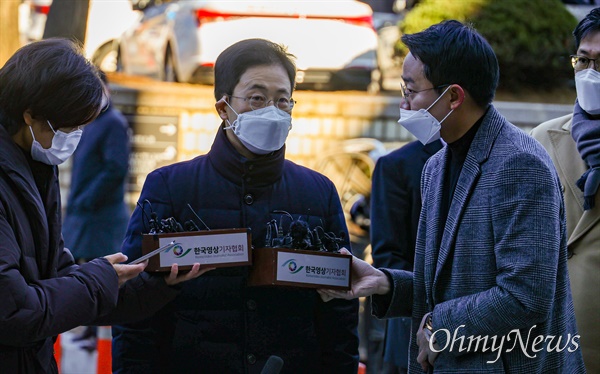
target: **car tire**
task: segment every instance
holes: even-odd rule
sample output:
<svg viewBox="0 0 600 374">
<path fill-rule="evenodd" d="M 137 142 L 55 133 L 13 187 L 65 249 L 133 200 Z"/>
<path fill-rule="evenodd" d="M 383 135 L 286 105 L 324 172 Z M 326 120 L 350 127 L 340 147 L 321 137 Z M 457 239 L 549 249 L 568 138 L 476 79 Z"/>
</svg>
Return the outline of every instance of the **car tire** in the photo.
<svg viewBox="0 0 600 374">
<path fill-rule="evenodd" d="M 117 48 L 115 48 L 115 43 L 111 41 L 101 46 L 94 54 L 92 58 L 92 61 L 97 67 L 106 72 L 113 72 L 117 71 L 118 67 L 118 57 L 119 53 Z"/>
<path fill-rule="evenodd" d="M 116 72 L 124 72 L 124 68 L 123 63 L 122 54 L 120 46 L 117 46 L 116 48 L 117 52 L 116 61 Z"/>
</svg>

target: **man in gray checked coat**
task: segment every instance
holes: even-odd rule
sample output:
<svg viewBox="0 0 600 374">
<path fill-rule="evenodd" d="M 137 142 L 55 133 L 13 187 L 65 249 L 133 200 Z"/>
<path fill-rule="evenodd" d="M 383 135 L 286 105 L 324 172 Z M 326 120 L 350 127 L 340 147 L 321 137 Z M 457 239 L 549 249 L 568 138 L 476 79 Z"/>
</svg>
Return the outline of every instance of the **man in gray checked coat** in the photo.
<svg viewBox="0 0 600 374">
<path fill-rule="evenodd" d="M 350 298 L 371 295 L 374 314 L 382 318 L 412 316 L 412 326 L 409 373 L 464 373 L 585 373 L 568 277 L 565 210 L 557 173 L 548 154 L 538 142 L 508 122 L 491 104 L 498 81 L 498 62 L 489 44 L 474 30 L 456 21 L 445 21 L 416 34 L 401 37 L 410 51 L 404 62 L 403 77 L 405 84 L 400 123 L 409 129 L 430 130 L 427 138 L 433 138 L 437 128 L 447 144 L 426 162 L 421 182 L 422 206 L 417 236 L 414 271 L 376 269 L 355 257 L 353 264 L 352 291 L 345 291 L 319 290 L 324 301 L 334 297 Z"/>
</svg>

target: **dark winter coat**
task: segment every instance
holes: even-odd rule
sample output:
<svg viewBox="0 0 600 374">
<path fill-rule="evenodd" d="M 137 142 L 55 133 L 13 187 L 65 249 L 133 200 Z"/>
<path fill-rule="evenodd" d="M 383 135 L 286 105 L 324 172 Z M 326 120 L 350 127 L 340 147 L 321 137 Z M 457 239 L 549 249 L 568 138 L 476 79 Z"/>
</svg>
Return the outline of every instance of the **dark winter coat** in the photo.
<svg viewBox="0 0 600 374">
<path fill-rule="evenodd" d="M 57 368 L 53 355 L 53 340 L 56 335 L 80 325 L 130 321 L 148 316 L 174 297 L 177 291 L 166 286 L 162 278 L 145 275 L 138 277 L 119 289 L 117 276 L 111 264 L 104 258 L 95 260 L 81 266 L 74 265 L 73 258 L 68 249 L 64 248 L 61 233 L 60 197 L 57 168 L 35 161 L 14 142 L 2 126 L 0 126 L 0 371 L 4 373 L 57 373 Z M 118 302 L 119 310 L 113 310 Z"/>
<path fill-rule="evenodd" d="M 118 373 L 260 373 L 270 355 L 277 355 L 284 360 L 283 373 L 356 373 L 358 361 L 357 339 L 358 301 L 335 300 L 324 304 L 314 289 L 245 286 L 250 267 L 219 268 L 183 285 L 181 294 L 159 315 L 143 323 L 113 328 L 113 370 Z M 227 140 L 224 131 L 220 129 L 209 153 L 191 160 L 159 169 L 148 175 L 139 202 L 148 200 L 160 219 L 174 217 L 180 222 L 196 219 L 186 204 L 191 205 L 210 229 L 251 227 L 253 247 L 264 247 L 267 223 L 274 218 L 288 228 L 290 219 L 278 211 L 287 211 L 296 219 L 301 216 L 311 227 L 322 226 L 326 232 L 347 233 L 344 216 L 336 189 L 330 180 L 318 173 L 284 159 L 285 147 L 269 155 L 251 160 L 240 155 Z M 138 206 L 131 218 L 123 250 L 131 259 L 141 255 L 141 233 L 148 231 L 147 220 Z M 146 203 L 146 215 L 150 204 Z M 344 245 L 349 248 L 347 238 Z"/>
</svg>

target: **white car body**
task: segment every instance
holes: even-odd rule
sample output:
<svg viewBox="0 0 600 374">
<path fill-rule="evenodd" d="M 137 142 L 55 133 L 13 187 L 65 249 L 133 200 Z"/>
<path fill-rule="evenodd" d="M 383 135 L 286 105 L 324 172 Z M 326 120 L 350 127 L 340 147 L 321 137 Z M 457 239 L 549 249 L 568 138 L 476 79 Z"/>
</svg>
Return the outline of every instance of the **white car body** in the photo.
<svg viewBox="0 0 600 374">
<path fill-rule="evenodd" d="M 238 41 L 251 38 L 263 38 L 282 44 L 295 56 L 298 69 L 298 83 L 324 85 L 333 83 L 338 80 L 350 85 L 366 87 L 371 82 L 371 73 L 377 69 L 376 53 L 378 44 L 377 34 L 372 25 L 372 12 L 369 6 L 361 2 L 350 0 L 322 1 L 257 1 L 247 0 L 227 1 L 205 0 L 180 0 L 144 8 L 144 15 L 136 25 L 124 33 L 120 41 L 119 52 L 123 71 L 128 74 L 152 76 L 161 80 L 211 84 L 215 59 L 224 49 Z"/>
<path fill-rule="evenodd" d="M 116 71 L 116 42 L 122 33 L 141 17 L 141 12 L 133 11 L 130 0 L 90 0 L 84 47 L 86 56 L 105 71 Z M 37 41 L 42 39 L 49 9 L 53 0 L 26 0 L 20 7 L 20 34 L 23 42 Z"/>
</svg>

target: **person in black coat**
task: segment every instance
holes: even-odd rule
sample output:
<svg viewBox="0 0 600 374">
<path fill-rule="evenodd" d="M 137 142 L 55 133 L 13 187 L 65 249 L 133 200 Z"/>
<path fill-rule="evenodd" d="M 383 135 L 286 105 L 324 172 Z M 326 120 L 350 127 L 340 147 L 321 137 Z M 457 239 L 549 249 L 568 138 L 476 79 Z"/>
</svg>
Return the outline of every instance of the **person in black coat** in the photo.
<svg viewBox="0 0 600 374">
<path fill-rule="evenodd" d="M 248 39 L 232 45 L 221 53 L 215 64 L 215 95 L 217 112 L 223 121 L 208 154 L 158 169 L 148 175 L 141 193 L 140 201 L 131 218 L 122 250 L 132 259 L 141 256 L 141 233 L 146 232 L 142 201 L 146 201 L 146 215 L 150 205 L 160 220 L 173 216 L 179 223 L 195 219 L 194 210 L 209 229 L 250 228 L 254 248 L 266 247 L 267 224 L 273 220 L 288 233 L 291 222 L 301 219 L 311 228 L 345 237 L 340 245 L 349 248 L 347 229 L 339 197 L 333 183 L 323 175 L 285 159 L 285 141 L 291 126 L 292 96 L 296 71 L 291 57 L 281 46 L 262 39 Z M 283 359 L 282 373 L 356 373 L 358 366 L 358 304 L 356 300 L 323 303 L 314 288 L 248 287 L 249 266 L 217 268 L 205 276 L 183 285 L 182 293 L 156 316 L 139 323 L 113 327 L 113 372 L 121 373 L 260 373 L 272 355 Z"/>
<path fill-rule="evenodd" d="M 0 370 L 4 373 L 58 373 L 53 354 L 53 345 L 56 335 L 81 325 L 132 321 L 150 315 L 175 296 L 179 290 L 169 286 L 200 275 L 199 264 L 187 275 L 178 276 L 176 267 L 164 278 L 141 274 L 147 264 L 129 265 L 119 264 L 128 258 L 120 253 L 105 256 L 80 266 L 76 265 L 69 250 L 64 247 L 61 231 L 61 208 L 57 165 L 66 160 L 77 147 L 82 127 L 94 120 L 106 104 L 107 98 L 96 69 L 84 58 L 80 47 L 65 39 L 49 39 L 27 45 L 16 52 L 0 70 L 0 301 Z"/>
<path fill-rule="evenodd" d="M 372 178 L 371 209 L 371 224 L 370 231 L 372 250 L 373 266 L 398 269 L 409 271 L 413 269 L 416 238 L 421 205 L 420 183 L 422 170 L 428 158 L 442 148 L 441 140 L 437 140 L 424 146 L 420 141 L 414 141 L 378 159 Z M 408 369 L 408 356 L 411 328 L 411 318 L 398 317 L 387 321 L 386 338 L 384 357 L 384 373 L 406 373 Z"/>
</svg>

